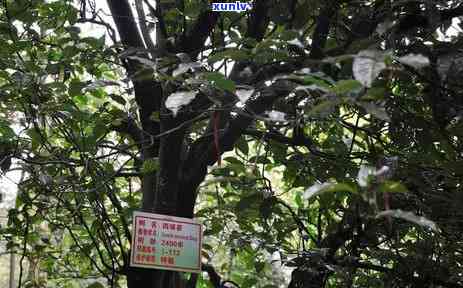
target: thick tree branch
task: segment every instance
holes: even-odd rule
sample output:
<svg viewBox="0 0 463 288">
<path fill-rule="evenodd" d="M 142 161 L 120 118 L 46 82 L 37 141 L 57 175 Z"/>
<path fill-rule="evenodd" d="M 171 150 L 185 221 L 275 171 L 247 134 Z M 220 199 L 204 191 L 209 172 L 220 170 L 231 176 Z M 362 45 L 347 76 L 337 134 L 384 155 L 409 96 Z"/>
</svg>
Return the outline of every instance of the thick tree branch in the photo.
<svg viewBox="0 0 463 288">
<path fill-rule="evenodd" d="M 133 118 L 127 118 L 118 125 L 114 125 L 112 126 L 112 130 L 129 135 L 134 142 L 138 144 L 136 145 L 140 148 L 143 141 L 143 132 L 139 126 L 137 124 Z"/>
<path fill-rule="evenodd" d="M 327 254 L 328 259 L 333 259 L 334 256 L 337 250 L 349 240 L 353 238 L 353 232 L 355 228 L 352 224 L 352 220 L 353 214 L 351 211 L 345 211 L 342 220 L 337 224 L 337 228 L 335 232 L 329 234 L 321 240 L 320 248 L 329 248 L 328 256 Z"/>
<path fill-rule="evenodd" d="M 297 214 L 292 208 L 292 207 L 282 200 L 275 197 L 276 201 L 275 199 L 276 203 L 277 203 L 285 207 L 290 213 L 293 219 L 296 223 L 298 227 L 299 231 L 301 235 L 304 233 L 311 239 L 314 244 L 317 244 L 317 241 L 309 230 L 305 225 L 304 223 Z"/>
<path fill-rule="evenodd" d="M 237 78 L 235 79 L 230 76 L 231 79 L 240 83 L 244 85 L 255 85 L 266 80 L 270 80 L 274 77 L 279 75 L 292 73 L 303 68 L 309 68 L 312 70 L 318 71 L 320 66 L 327 63 L 321 60 L 307 59 L 299 59 L 301 58 L 283 63 L 272 63 L 261 66 L 251 77 L 247 77 L 243 79 Z"/>
<path fill-rule="evenodd" d="M 131 8 L 127 0 L 107 0 L 108 5 L 110 9 L 111 13 L 121 40 L 122 44 L 127 47 L 141 48 L 145 48 L 143 41 L 140 35 L 132 13 Z M 129 74 L 133 74 L 136 70 L 137 63 L 129 59 L 129 64 L 125 65 L 127 70 L 128 70 Z"/>
<path fill-rule="evenodd" d="M 184 169 L 182 177 L 183 187 L 190 187 L 181 193 L 182 206 L 179 211 L 181 215 L 188 217 L 193 217 L 193 209 L 196 197 L 196 189 L 204 178 L 207 172 L 207 166 L 215 162 L 217 157 L 214 145 L 211 137 L 204 137 L 192 146 L 189 152 L 186 161 L 185 167 L 191 167 L 194 169 Z M 268 12 L 269 6 L 266 0 L 254 0 L 254 8 L 248 21 L 248 28 L 246 32 L 246 37 L 250 37 L 262 41 L 269 22 Z M 253 121 L 252 117 L 241 115 L 229 122 L 225 133 L 219 138 L 220 148 L 220 154 L 231 149 L 246 127 Z M 196 26 L 192 31 L 203 31 L 198 35 L 204 35 L 200 42 L 201 46 L 197 44 L 192 46 L 193 48 L 189 53 L 195 52 L 196 47 L 201 47 L 205 39 L 204 36 L 209 34 L 212 31 L 213 25 L 217 21 L 218 17 L 215 13 L 213 17 L 205 15 L 201 15 Z M 255 102 L 255 107 L 249 107 L 250 114 L 258 114 L 264 112 L 265 108 L 271 106 L 277 97 L 260 97 L 261 100 Z M 247 63 L 236 63 L 230 75 L 231 79 L 237 81 L 239 77 L 240 72 L 246 67 Z M 221 114 L 220 128 L 224 128 L 227 120 L 230 120 L 230 114 L 225 115 Z M 187 43 L 188 36 L 182 42 Z M 197 157 L 201 157 L 201 161 L 197 161 Z M 207 130 L 205 135 L 208 135 L 210 129 Z M 206 19 L 212 20 L 201 20 L 201 18 Z"/>
<path fill-rule="evenodd" d="M 269 1 L 265 0 L 255 0 L 253 5 L 253 9 L 250 16 L 248 20 L 247 30 L 245 36 L 248 38 L 252 38 L 260 42 L 263 39 L 269 23 L 269 18 L 268 14 L 269 8 Z M 234 81 L 242 85 L 247 80 L 246 77 L 240 77 L 240 74 L 246 66 L 250 65 L 249 61 L 244 61 L 235 63 L 229 77 Z M 252 48 L 251 46 L 246 48 Z"/>
<path fill-rule="evenodd" d="M 312 38 L 312 45 L 311 50 L 309 56 L 312 59 L 322 59 L 324 55 L 323 50 L 325 46 L 330 28 L 332 19 L 339 7 L 339 1 L 335 0 L 333 1 L 326 1 L 324 6 L 321 10 L 319 16 L 317 17 L 316 24 L 317 22 Z"/>
<path fill-rule="evenodd" d="M 181 119 L 173 117 L 167 109 L 163 107 L 161 115 L 161 133 L 172 131 L 160 139 L 159 154 L 160 168 L 157 183 L 157 187 L 154 201 L 155 203 L 155 210 L 160 213 L 175 215 L 183 214 L 177 210 L 183 210 L 180 206 L 185 205 L 190 207 L 194 207 L 194 200 L 179 197 L 182 173 L 186 151 L 184 140 L 186 129 L 174 129 L 182 124 Z M 196 58 L 199 53 L 202 49 L 206 40 L 212 31 L 217 21 L 219 16 L 217 12 L 209 11 L 204 11 L 198 18 L 191 31 L 187 34 L 181 36 L 179 44 L 180 52 L 189 54 L 192 59 Z M 182 191 L 183 196 L 186 191 Z"/>
<path fill-rule="evenodd" d="M 190 55 L 191 59 L 195 59 L 202 49 L 206 40 L 209 36 L 216 24 L 219 18 L 219 14 L 220 13 L 208 10 L 200 14 L 196 22 L 191 30 L 186 35 L 182 35 L 179 42 L 177 52 L 181 52 L 186 53 Z"/>
<path fill-rule="evenodd" d="M 182 193 L 182 206 L 178 212 L 185 217 L 192 217 L 194 205 L 196 197 L 196 189 L 204 179 L 207 173 L 207 167 L 215 162 L 217 157 L 214 144 L 211 136 L 206 136 L 199 139 L 191 146 L 182 176 L 182 186 L 185 187 Z M 261 114 L 271 107 L 276 100 L 287 95 L 292 90 L 286 81 L 278 80 L 275 84 L 269 87 L 264 86 L 259 96 L 249 100 L 243 112 L 245 112 L 231 118 L 223 132 L 219 135 L 220 152 L 223 153 L 232 149 L 234 144 L 241 136 L 245 130 L 255 119 L 250 115 L 257 115 Z"/>
<path fill-rule="evenodd" d="M 333 159 L 337 156 L 325 153 L 321 151 L 317 148 L 312 140 L 305 135 L 300 135 L 300 137 L 294 137 L 290 138 L 282 134 L 277 131 L 264 132 L 258 130 L 248 129 L 242 134 L 253 136 L 259 139 L 268 140 L 272 140 L 284 144 L 295 146 L 301 146 L 305 147 L 313 154 L 320 157 L 328 158 Z"/>
<path fill-rule="evenodd" d="M 203 264 L 202 266 L 202 270 L 206 272 L 207 272 L 208 275 L 211 283 L 213 286 L 218 288 L 222 287 L 221 284 L 222 280 L 219 274 L 215 271 L 214 267 L 208 264 Z"/>
<path fill-rule="evenodd" d="M 449 9 L 441 11 L 441 21 L 445 21 L 450 20 L 455 17 L 458 17 L 463 15 L 463 4 L 460 4 L 460 5 L 452 9 Z"/>
<path fill-rule="evenodd" d="M 155 58 L 154 51 L 155 53 L 155 46 L 152 40 L 149 29 L 147 25 L 145 12 L 143 6 L 143 0 L 135 0 L 136 9 L 138 15 L 140 28 L 144 42 L 149 50 L 153 58 Z"/>
<path fill-rule="evenodd" d="M 157 34 L 157 38 L 159 36 L 163 38 L 163 39 L 167 39 L 168 37 L 167 30 L 163 16 L 162 7 L 159 1 L 160 0 L 157 0 L 157 8 L 155 9 L 148 0 L 144 0 L 144 2 L 148 7 L 153 16 L 154 14 L 157 19 L 158 23 L 156 24 L 158 25 L 156 29 L 160 31 L 160 35 Z"/>
<path fill-rule="evenodd" d="M 160 139 L 159 154 L 159 159 L 160 169 L 158 174 L 155 204 L 155 212 L 170 215 L 177 215 L 177 207 L 179 204 L 178 197 L 180 185 L 179 181 L 180 175 L 183 165 L 183 160 L 185 152 L 184 138 L 186 132 L 186 128 L 180 128 L 164 136 Z M 183 123 L 171 116 L 167 116 L 164 120 L 161 116 L 161 132 L 170 131 Z M 165 114 L 167 109 L 163 109 Z"/>
<path fill-rule="evenodd" d="M 127 0 L 108 0 L 107 2 L 111 12 L 119 34 L 122 43 L 127 46 L 139 48 L 144 46 L 142 39 L 140 35 L 133 16 L 131 8 Z"/>
<path fill-rule="evenodd" d="M 269 6 L 269 1 L 265 0 L 255 0 L 253 4 L 253 8 L 250 16 L 248 20 L 248 25 L 246 33 L 246 37 L 254 38 L 255 40 L 260 41 L 263 39 L 269 23 L 269 18 L 268 14 Z"/>
<path fill-rule="evenodd" d="M 135 99 L 139 108 L 143 132 L 142 147 L 142 155 L 144 160 L 158 156 L 159 146 L 158 141 L 145 141 L 153 139 L 150 135 L 157 135 L 160 131 L 159 123 L 152 121 L 150 118 L 153 112 L 160 111 L 160 105 L 162 97 L 162 87 L 160 83 L 153 80 L 134 80 Z M 124 46 L 144 49 L 144 44 L 135 21 L 128 0 L 107 0 L 111 12 L 122 42 Z M 144 175 L 142 181 L 143 201 L 142 208 L 146 210 L 151 210 L 154 206 L 156 181 L 156 174 L 154 172 Z M 129 59 L 125 64 L 127 70 L 132 76 L 139 68 L 139 63 Z"/>
<path fill-rule="evenodd" d="M 454 8 L 441 10 L 437 16 L 441 19 L 435 23 L 430 20 L 428 15 L 419 13 L 409 14 L 404 16 L 400 18 L 398 22 L 395 26 L 395 33 L 401 34 L 405 32 L 410 31 L 416 28 L 425 28 L 431 31 L 437 28 L 440 24 L 444 22 L 463 15 L 463 4 L 461 4 Z M 432 10 L 431 13 L 435 13 Z"/>
<path fill-rule="evenodd" d="M 155 111 L 159 111 L 160 105 L 160 100 L 162 97 L 162 90 L 161 86 L 158 82 L 150 80 L 140 81 L 134 80 L 135 96 L 140 109 L 142 128 L 149 133 L 154 135 L 159 133 L 159 128 L 157 124 L 150 120 L 151 114 Z M 108 0 L 108 4 L 112 14 L 122 42 L 126 47 L 143 48 L 145 47 L 141 36 L 136 25 L 130 6 L 127 0 Z M 139 64 L 130 59 L 125 67 L 132 76 L 136 71 Z"/>
</svg>

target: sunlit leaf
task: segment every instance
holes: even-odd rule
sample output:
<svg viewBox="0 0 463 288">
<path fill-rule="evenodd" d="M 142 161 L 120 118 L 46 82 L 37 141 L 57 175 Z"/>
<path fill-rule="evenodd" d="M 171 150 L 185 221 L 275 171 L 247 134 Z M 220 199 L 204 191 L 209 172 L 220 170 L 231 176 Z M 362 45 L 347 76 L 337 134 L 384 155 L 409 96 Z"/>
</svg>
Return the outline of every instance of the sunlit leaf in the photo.
<svg viewBox="0 0 463 288">
<path fill-rule="evenodd" d="M 248 155 L 249 151 L 249 145 L 244 136 L 242 136 L 237 142 L 236 144 L 236 148 L 244 154 L 244 155 Z"/>
<path fill-rule="evenodd" d="M 157 64 L 149 59 L 137 56 L 129 56 L 126 58 L 131 59 L 137 61 L 145 66 L 149 68 L 156 68 L 157 66 Z"/>
<path fill-rule="evenodd" d="M 399 59 L 397 60 L 403 64 L 410 66 L 416 69 L 420 69 L 430 65 L 430 62 L 429 58 L 420 54 L 414 54 L 413 53 L 397 58 Z"/>
<path fill-rule="evenodd" d="M 379 119 L 385 121 L 390 122 L 390 118 L 386 111 L 384 107 L 380 106 L 370 102 L 366 103 L 360 103 L 363 108 L 370 114 Z"/>
<path fill-rule="evenodd" d="M 357 192 L 355 188 L 348 184 L 343 183 L 325 182 L 323 183 L 317 183 L 313 185 L 304 191 L 303 196 L 306 200 L 310 199 L 323 193 L 344 192 L 356 193 Z"/>
<path fill-rule="evenodd" d="M 108 86 L 118 86 L 120 85 L 119 82 L 110 80 L 98 80 L 89 84 L 82 89 L 83 92 L 85 92 L 100 88 Z"/>
<path fill-rule="evenodd" d="M 286 121 L 286 114 L 282 112 L 273 110 L 266 113 L 268 117 L 271 121 L 279 122 L 283 122 Z"/>
<path fill-rule="evenodd" d="M 304 91 L 308 92 L 313 91 L 320 91 L 326 93 L 330 91 L 326 88 L 325 87 L 314 84 L 310 84 L 312 85 L 304 85 L 298 86 L 293 90 L 298 91 Z"/>
<path fill-rule="evenodd" d="M 174 117 L 176 116 L 181 107 L 187 105 L 192 101 L 193 101 L 198 93 L 197 91 L 184 91 L 180 92 L 173 93 L 166 99 L 165 104 L 166 108 L 173 112 Z"/>
<path fill-rule="evenodd" d="M 381 217 L 391 217 L 398 218 L 417 224 L 421 226 L 426 227 L 436 232 L 440 231 L 439 230 L 438 227 L 436 223 L 422 216 L 418 216 L 411 212 L 403 211 L 400 209 L 396 209 L 398 210 L 388 210 L 378 213 L 376 217 L 378 218 Z"/>
<path fill-rule="evenodd" d="M 254 91 L 253 89 L 249 90 L 243 89 L 237 89 L 236 92 L 236 94 L 241 103 L 244 103 L 253 95 Z"/>
<path fill-rule="evenodd" d="M 393 27 L 393 22 L 390 21 L 387 21 L 379 23 L 377 27 L 376 26 L 376 31 L 380 36 L 386 33 L 389 29 Z"/>
<path fill-rule="evenodd" d="M 174 70 L 172 75 L 175 77 L 176 77 L 196 68 L 198 68 L 202 67 L 202 64 L 197 62 L 192 62 L 188 63 L 180 63 L 176 69 Z"/>
<path fill-rule="evenodd" d="M 357 180 L 359 186 L 363 187 L 367 187 L 369 182 L 370 176 L 374 176 L 376 171 L 376 170 L 374 167 L 365 165 L 361 165 L 361 166 L 358 173 Z"/>
<path fill-rule="evenodd" d="M 293 39 L 287 42 L 289 44 L 294 45 L 300 48 L 305 48 L 304 44 L 298 39 L 296 38 L 294 39 Z"/>
<path fill-rule="evenodd" d="M 372 83 L 386 67 L 385 61 L 386 57 L 386 53 L 381 51 L 373 50 L 361 50 L 355 57 L 353 63 L 353 72 L 355 79 L 359 81 L 363 85 L 367 87 L 371 87 Z"/>
</svg>

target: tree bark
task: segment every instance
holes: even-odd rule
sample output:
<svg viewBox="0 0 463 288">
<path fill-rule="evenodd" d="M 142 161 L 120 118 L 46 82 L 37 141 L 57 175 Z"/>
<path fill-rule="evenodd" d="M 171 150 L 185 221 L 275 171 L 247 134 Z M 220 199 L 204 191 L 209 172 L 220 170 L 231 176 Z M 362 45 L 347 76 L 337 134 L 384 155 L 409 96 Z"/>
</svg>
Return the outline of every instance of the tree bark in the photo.
<svg viewBox="0 0 463 288">
<path fill-rule="evenodd" d="M 172 117 L 167 109 L 161 105 L 164 96 L 163 85 L 155 80 L 141 80 L 133 79 L 135 98 L 138 106 L 141 125 L 139 136 L 133 141 L 143 141 L 140 147 L 143 161 L 158 158 L 160 167 L 158 172 L 152 172 L 145 174 L 141 177 L 142 203 L 141 210 L 163 214 L 193 217 L 192 212 L 187 214 L 179 212 L 183 206 L 189 207 L 189 211 L 193 210 L 195 198 L 185 194 L 193 193 L 198 186 L 191 187 L 186 191 L 181 191 L 182 180 L 183 162 L 187 148 L 184 143 L 185 129 L 177 129 L 161 137 L 157 136 L 181 125 L 186 119 Z M 118 31 L 120 40 L 126 49 L 131 48 L 146 49 L 144 43 L 151 43 L 149 39 L 144 39 L 148 33 L 140 34 L 137 25 L 128 0 L 107 0 L 112 15 Z M 125 259 L 127 281 L 129 288 L 147 287 L 178 288 L 185 287 L 186 281 L 179 272 L 129 267 L 129 258 L 128 255 Z M 193 60 L 203 47 L 205 41 L 218 20 L 218 12 L 206 11 L 199 16 L 197 21 L 190 31 L 185 31 L 176 47 L 180 47 L 180 51 L 167 51 L 188 53 Z M 128 59 L 121 59 L 129 75 L 134 75 L 140 67 L 138 62 Z M 152 112 L 160 112 L 160 122 L 151 121 Z M 143 57 L 149 58 L 150 54 L 147 50 Z M 138 10 L 142 9 L 142 5 L 138 5 Z M 157 17 L 163 17 L 157 13 Z M 157 19 L 162 23 L 162 19 Z"/>
</svg>

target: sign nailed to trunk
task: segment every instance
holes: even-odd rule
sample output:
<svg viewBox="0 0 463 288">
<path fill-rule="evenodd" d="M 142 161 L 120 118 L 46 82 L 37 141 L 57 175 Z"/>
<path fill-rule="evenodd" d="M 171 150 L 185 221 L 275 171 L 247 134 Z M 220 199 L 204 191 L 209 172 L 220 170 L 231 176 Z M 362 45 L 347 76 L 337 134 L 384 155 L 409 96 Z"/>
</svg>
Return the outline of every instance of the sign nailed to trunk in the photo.
<svg viewBox="0 0 463 288">
<path fill-rule="evenodd" d="M 200 273 L 201 269 L 201 256 L 202 228 L 201 224 L 192 219 L 135 211 L 133 217 L 132 247 L 130 265 L 137 267 Z"/>
</svg>

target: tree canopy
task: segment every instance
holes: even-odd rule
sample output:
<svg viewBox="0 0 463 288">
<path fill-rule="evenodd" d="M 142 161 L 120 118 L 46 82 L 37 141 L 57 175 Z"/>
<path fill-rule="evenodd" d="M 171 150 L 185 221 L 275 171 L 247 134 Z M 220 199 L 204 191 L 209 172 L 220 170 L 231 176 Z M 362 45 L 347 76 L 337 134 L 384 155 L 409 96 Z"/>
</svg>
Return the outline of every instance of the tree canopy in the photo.
<svg viewBox="0 0 463 288">
<path fill-rule="evenodd" d="M 463 287 L 463 190 L 463 65 L 463 5 L 458 1 L 254 0 L 248 12 L 213 12 L 210 0 L 108 0 L 104 3 L 94 0 L 1 0 L 0 13 L 0 167 L 3 174 L 21 172 L 15 206 L 8 211 L 8 223 L 0 232 L 9 250 L 20 257 L 19 287 L 160 287 L 164 288 L 201 287 L 411 287 Z M 199 219 L 205 228 L 202 251 L 203 273 L 195 274 L 129 267 L 132 214 L 136 210 Z M 104 36 L 94 37 L 88 27 L 101 27 Z"/>
</svg>

